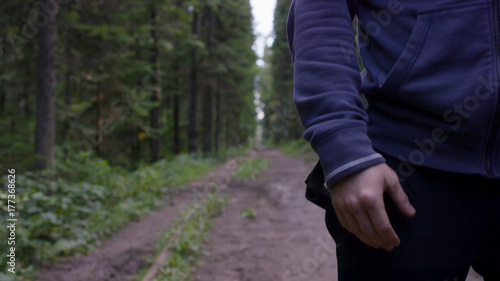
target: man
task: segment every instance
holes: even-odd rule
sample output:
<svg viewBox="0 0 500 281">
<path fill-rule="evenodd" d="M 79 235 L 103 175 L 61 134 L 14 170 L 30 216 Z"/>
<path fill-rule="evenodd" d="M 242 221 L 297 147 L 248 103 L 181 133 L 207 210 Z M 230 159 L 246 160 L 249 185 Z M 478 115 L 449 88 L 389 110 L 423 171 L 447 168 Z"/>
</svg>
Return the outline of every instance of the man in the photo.
<svg viewBox="0 0 500 281">
<path fill-rule="evenodd" d="M 304 135 L 319 156 L 327 186 L 331 193 L 331 203 L 326 212 L 326 224 L 337 245 L 338 273 L 340 281 L 353 280 L 415 280 L 424 281 L 465 280 L 471 265 L 488 281 L 500 279 L 500 104 L 498 80 L 500 68 L 500 20 L 499 1 L 485 0 L 460 1 L 449 0 L 294 0 L 289 16 L 288 29 L 289 42 L 295 65 L 295 85 L 294 100 L 306 130 Z M 352 22 L 356 14 L 358 19 L 358 39 L 359 51 L 365 68 L 360 75 Z M 360 93 L 364 94 L 368 103 L 366 111 Z"/>
</svg>

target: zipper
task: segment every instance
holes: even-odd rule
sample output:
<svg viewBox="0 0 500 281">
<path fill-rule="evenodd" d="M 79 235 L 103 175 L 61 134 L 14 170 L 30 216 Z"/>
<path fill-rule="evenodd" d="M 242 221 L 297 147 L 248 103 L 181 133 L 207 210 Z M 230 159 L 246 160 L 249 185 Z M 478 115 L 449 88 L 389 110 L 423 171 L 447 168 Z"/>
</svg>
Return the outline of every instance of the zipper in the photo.
<svg viewBox="0 0 500 281">
<path fill-rule="evenodd" d="M 500 54 L 500 21 L 499 0 L 492 0 L 493 15 L 495 38 L 496 59 L 497 69 L 497 105 L 492 127 L 488 140 L 485 158 L 486 160 L 486 170 L 488 175 L 491 176 L 493 175 L 492 160 L 492 154 L 496 136 L 500 123 L 500 90 L 498 85 L 498 81 L 500 81 L 500 62 L 499 58 Z"/>
</svg>

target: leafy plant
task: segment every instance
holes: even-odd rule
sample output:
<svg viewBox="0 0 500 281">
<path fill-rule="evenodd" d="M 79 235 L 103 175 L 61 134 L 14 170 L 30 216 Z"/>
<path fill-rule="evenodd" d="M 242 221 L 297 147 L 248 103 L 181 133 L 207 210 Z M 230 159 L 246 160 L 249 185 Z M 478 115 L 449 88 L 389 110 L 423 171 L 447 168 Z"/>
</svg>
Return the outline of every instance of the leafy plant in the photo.
<svg viewBox="0 0 500 281">
<path fill-rule="evenodd" d="M 244 160 L 239 163 L 239 166 L 235 169 L 234 174 L 235 178 L 240 179 L 248 179 L 252 180 L 256 178 L 259 173 L 269 167 L 270 163 L 268 159 L 260 156 L 255 156 Z"/>
<path fill-rule="evenodd" d="M 257 215 L 257 211 L 255 209 L 251 208 L 243 208 L 240 213 L 240 215 L 242 218 L 249 219 L 255 219 Z"/>
<path fill-rule="evenodd" d="M 312 149 L 309 143 L 303 139 L 299 139 L 297 140 L 291 141 L 284 143 L 282 143 L 279 147 L 281 151 L 290 156 L 299 158 L 303 159 L 307 161 L 317 161 L 317 156 Z"/>
</svg>

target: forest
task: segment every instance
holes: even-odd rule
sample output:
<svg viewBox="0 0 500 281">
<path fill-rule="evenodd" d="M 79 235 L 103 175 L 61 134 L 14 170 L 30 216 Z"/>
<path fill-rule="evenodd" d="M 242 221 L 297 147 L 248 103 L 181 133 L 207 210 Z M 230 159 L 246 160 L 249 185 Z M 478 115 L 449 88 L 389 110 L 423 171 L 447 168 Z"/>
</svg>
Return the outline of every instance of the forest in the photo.
<svg viewBox="0 0 500 281">
<path fill-rule="evenodd" d="M 278 0 L 275 12 L 273 44 L 267 47 L 263 58 L 258 57 L 253 48 L 255 38 L 250 0 L 92 0 L 32 0 L 20 1 L 6 0 L 0 4 L 0 138 L 1 201 L 1 219 L 19 218 L 16 227 L 16 255 L 20 258 L 16 267 L 18 271 L 32 272 L 46 263 L 79 252 L 83 253 L 131 221 L 165 204 L 161 199 L 171 188 L 185 184 L 204 174 L 223 160 L 246 154 L 254 146 L 283 144 L 301 138 L 302 128 L 292 100 L 293 86 L 293 68 L 286 40 L 285 26 L 290 0 Z M 7 272 L 7 245 L 2 237 L 0 268 Z M 9 229 L 1 228 L 0 235 L 10 237 Z M 263 111 L 262 118 L 257 118 L 257 111 Z M 258 58 L 266 63 L 257 64 Z"/>
</svg>

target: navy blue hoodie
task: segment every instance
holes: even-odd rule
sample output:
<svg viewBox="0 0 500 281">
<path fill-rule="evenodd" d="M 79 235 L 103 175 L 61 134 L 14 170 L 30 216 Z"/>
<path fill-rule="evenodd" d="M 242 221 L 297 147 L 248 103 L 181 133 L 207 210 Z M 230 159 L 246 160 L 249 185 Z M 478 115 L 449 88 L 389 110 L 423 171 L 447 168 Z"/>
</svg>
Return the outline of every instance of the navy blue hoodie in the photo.
<svg viewBox="0 0 500 281">
<path fill-rule="evenodd" d="M 500 115 L 498 79 L 500 46 L 499 1 L 407 0 L 294 0 L 290 11 L 287 28 L 289 43 L 295 65 L 295 82 L 294 100 L 306 130 L 304 135 L 320 158 L 328 188 L 344 177 L 360 170 L 385 161 L 377 150 L 410 163 L 400 165 L 399 170 L 402 180 L 412 174 L 415 164 L 441 170 L 500 178 L 500 136 L 499 132 Z M 358 19 L 358 47 L 365 69 L 360 72 L 352 23 L 355 14 Z M 368 103 L 367 109 L 359 94 L 364 94 Z"/>
</svg>

